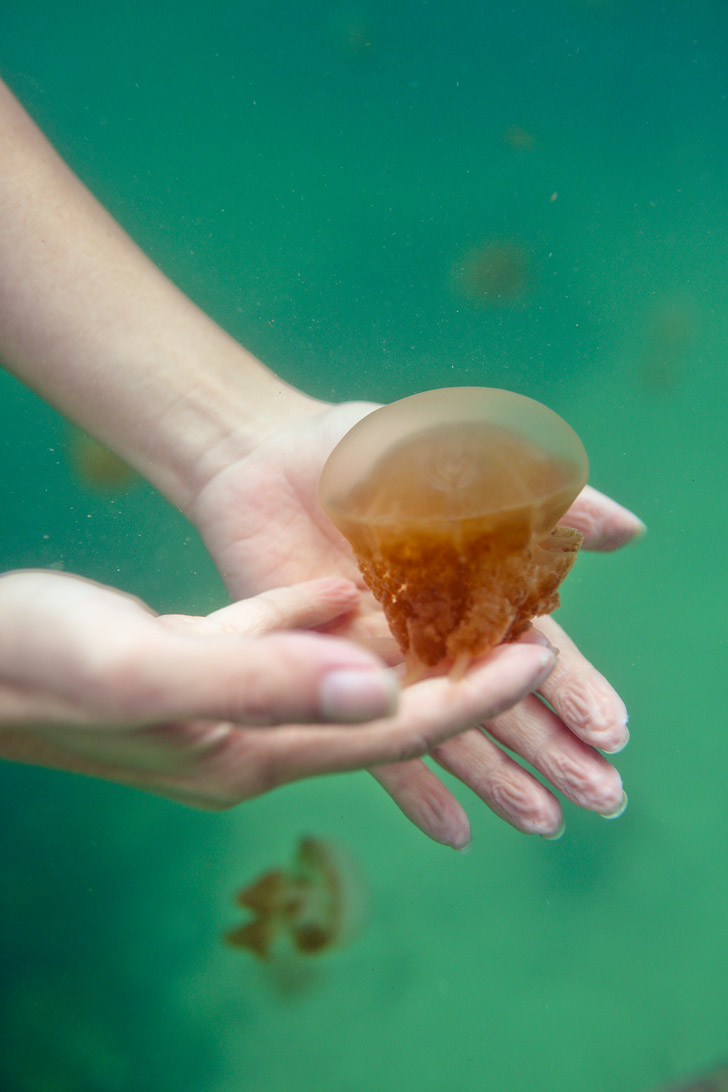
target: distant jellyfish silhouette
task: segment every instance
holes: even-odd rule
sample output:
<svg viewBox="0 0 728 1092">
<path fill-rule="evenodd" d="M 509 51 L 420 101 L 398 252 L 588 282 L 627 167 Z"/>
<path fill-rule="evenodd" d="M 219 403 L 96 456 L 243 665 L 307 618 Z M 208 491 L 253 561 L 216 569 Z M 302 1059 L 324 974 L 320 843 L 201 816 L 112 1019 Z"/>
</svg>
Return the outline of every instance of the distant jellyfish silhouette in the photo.
<svg viewBox="0 0 728 1092">
<path fill-rule="evenodd" d="M 462 255 L 454 264 L 451 270 L 451 280 L 456 291 L 470 301 L 483 306 L 512 304 L 521 300 L 526 293 L 529 284 L 531 263 L 528 253 L 522 245 L 510 241 L 488 240 L 476 245 Z"/>
<path fill-rule="evenodd" d="M 139 479 L 136 472 L 118 456 L 89 435 L 73 427 L 68 444 L 68 457 L 72 468 L 78 478 L 89 488 L 102 492 L 122 491 Z"/>
<path fill-rule="evenodd" d="M 511 125 L 506 131 L 504 138 L 507 144 L 516 151 L 520 152 L 533 150 L 535 143 L 534 134 L 518 125 Z"/>
<path fill-rule="evenodd" d="M 250 920 L 229 930 L 223 937 L 231 947 L 247 949 L 261 960 L 268 960 L 278 954 L 298 954 L 304 956 L 315 956 L 346 943 L 358 932 L 364 919 L 366 898 L 363 882 L 354 864 L 342 848 L 320 838 L 307 836 L 300 839 L 290 868 L 273 868 L 237 893 L 236 903 L 252 913 Z"/>
<path fill-rule="evenodd" d="M 460 675 L 472 658 L 486 653 L 499 643 L 519 638 L 536 615 L 549 613 L 559 605 L 558 586 L 573 564 L 582 538 L 576 530 L 556 525 L 587 481 L 589 463 L 579 438 L 566 422 L 541 403 L 515 393 L 491 388 L 465 387 L 425 391 L 376 410 L 353 427 L 332 452 L 322 471 L 318 493 L 324 510 L 351 544 L 364 580 L 384 610 L 390 628 L 406 660 L 409 682 L 434 669 Z"/>
<path fill-rule="evenodd" d="M 696 300 L 684 295 L 674 295 L 660 300 L 653 306 L 645 328 L 641 350 L 641 372 L 644 385 L 655 394 L 662 394 L 674 388 L 688 367 L 700 333 L 700 313 Z"/>
</svg>

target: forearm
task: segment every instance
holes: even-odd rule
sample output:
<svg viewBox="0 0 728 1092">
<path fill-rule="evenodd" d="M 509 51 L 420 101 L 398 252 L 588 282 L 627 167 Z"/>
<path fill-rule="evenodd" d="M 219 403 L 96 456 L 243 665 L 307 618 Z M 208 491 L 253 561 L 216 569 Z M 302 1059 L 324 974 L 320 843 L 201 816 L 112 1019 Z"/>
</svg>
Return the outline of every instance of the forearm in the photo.
<svg viewBox="0 0 728 1092">
<path fill-rule="evenodd" d="M 271 422 L 306 408 L 306 399 L 273 375 L 180 292 L 139 249 L 66 166 L 7 89 L 0 86 L 0 358 L 20 379 L 131 463 L 183 510 L 197 490 L 231 455 L 239 456 Z"/>
</svg>

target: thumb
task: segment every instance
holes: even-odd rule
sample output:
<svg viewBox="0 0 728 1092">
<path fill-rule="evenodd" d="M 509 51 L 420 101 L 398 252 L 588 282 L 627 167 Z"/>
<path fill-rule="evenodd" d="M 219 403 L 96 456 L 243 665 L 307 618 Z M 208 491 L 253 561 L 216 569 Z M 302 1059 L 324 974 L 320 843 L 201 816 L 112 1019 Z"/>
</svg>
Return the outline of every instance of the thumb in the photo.
<svg viewBox="0 0 728 1092">
<path fill-rule="evenodd" d="M 396 710 L 398 690 L 396 678 L 377 658 L 347 641 L 316 634 L 288 633 L 260 637 L 214 636 L 165 632 L 163 640 L 135 665 L 141 676 L 135 682 L 126 679 L 127 712 L 135 722 L 188 719 L 225 720 L 240 724 L 269 725 L 287 723 L 334 722 L 360 722 L 389 715 Z M 137 693 L 140 706 L 135 710 L 127 707 Z"/>
</svg>

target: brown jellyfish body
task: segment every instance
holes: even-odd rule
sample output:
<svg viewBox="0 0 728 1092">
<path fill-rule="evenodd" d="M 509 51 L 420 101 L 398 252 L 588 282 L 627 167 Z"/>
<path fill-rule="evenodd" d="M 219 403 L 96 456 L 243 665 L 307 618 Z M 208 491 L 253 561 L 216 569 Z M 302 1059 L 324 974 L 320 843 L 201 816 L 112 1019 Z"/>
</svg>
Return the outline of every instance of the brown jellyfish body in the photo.
<svg viewBox="0 0 728 1092">
<path fill-rule="evenodd" d="M 261 960 L 267 960 L 284 951 L 306 956 L 316 955 L 345 943 L 357 932 L 363 919 L 363 884 L 352 862 L 340 847 L 320 838 L 302 837 L 299 842 L 290 868 L 271 870 L 237 893 L 236 903 L 253 914 L 249 921 L 226 932 L 224 940 L 233 947 L 248 949 Z"/>
<path fill-rule="evenodd" d="M 382 407 L 364 418 L 347 433 L 326 461 L 318 490 L 323 509 L 351 544 L 364 579 L 381 606 L 406 662 L 409 681 L 433 669 L 461 674 L 472 658 L 485 654 L 501 642 L 516 640 L 528 627 L 533 617 L 552 612 L 559 604 L 557 589 L 574 562 L 582 537 L 576 530 L 556 525 L 587 481 L 588 459 L 578 436 L 559 416 L 536 400 L 494 388 L 460 387 L 423 392 Z"/>
</svg>

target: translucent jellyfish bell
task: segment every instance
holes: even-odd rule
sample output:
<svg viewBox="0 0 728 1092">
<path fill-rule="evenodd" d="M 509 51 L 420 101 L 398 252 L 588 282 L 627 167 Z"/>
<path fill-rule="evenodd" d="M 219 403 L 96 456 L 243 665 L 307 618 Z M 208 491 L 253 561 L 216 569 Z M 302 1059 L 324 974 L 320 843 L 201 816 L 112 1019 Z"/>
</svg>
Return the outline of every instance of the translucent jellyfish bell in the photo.
<svg viewBox="0 0 728 1092">
<path fill-rule="evenodd" d="M 323 469 L 319 487 L 320 504 L 351 544 L 364 579 L 382 607 L 392 632 L 405 657 L 411 679 L 434 667 L 461 673 L 473 657 L 484 654 L 500 642 L 517 639 L 534 616 L 551 612 L 560 604 L 556 589 L 573 564 L 582 538 L 577 531 L 556 525 L 587 481 L 589 464 L 582 443 L 569 425 L 547 407 L 527 397 L 492 388 L 466 387 L 425 391 L 376 410 L 353 427 L 332 452 Z"/>
</svg>

